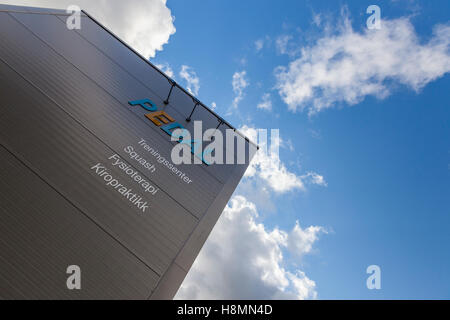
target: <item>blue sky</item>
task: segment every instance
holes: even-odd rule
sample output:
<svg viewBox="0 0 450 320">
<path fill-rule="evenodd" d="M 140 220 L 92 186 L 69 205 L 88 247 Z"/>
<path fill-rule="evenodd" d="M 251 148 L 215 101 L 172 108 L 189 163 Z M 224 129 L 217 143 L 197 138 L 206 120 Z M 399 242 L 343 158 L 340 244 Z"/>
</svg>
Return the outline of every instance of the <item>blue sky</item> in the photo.
<svg viewBox="0 0 450 320">
<path fill-rule="evenodd" d="M 409 18 L 422 45 L 432 38 L 433 28 L 439 24 L 448 24 L 450 4 L 444 1 L 380 1 L 376 3 L 365 1 L 284 1 L 282 5 L 272 1 L 169 1 L 167 5 L 171 9 L 177 31 L 152 61 L 158 64 L 168 64 L 181 84 L 187 85 L 177 74 L 182 65 L 190 66 L 200 80 L 199 98 L 208 105 L 217 104 L 216 111 L 238 127 L 245 125 L 258 128 L 279 128 L 282 140 L 291 141 L 293 149 L 281 148 L 281 159 L 289 170 L 299 176 L 310 170 L 321 173 L 327 183 L 326 187 L 312 185 L 304 190 L 296 190 L 272 196 L 276 209 L 267 211 L 257 204 L 260 222 L 267 228 L 290 229 L 297 219 L 302 226 L 321 226 L 327 230 L 314 244 L 312 252 L 297 262 L 285 258 L 284 265 L 289 270 L 296 263 L 316 285 L 317 297 L 323 299 L 369 299 L 450 298 L 450 180 L 450 110 L 448 105 L 450 82 L 449 75 L 440 76 L 416 91 L 410 86 L 388 77 L 385 82 L 390 94 L 382 100 L 369 94 L 357 103 L 336 102 L 331 107 L 309 117 L 307 110 L 292 112 L 277 92 L 276 66 L 286 66 L 301 55 L 294 53 L 290 56 L 277 50 L 276 39 L 283 36 L 291 37 L 289 44 L 293 49 L 312 46 L 324 35 L 324 24 L 329 23 L 331 29 L 342 21 L 342 9 L 346 9 L 354 31 L 363 33 L 366 26 L 366 8 L 372 3 L 380 6 L 382 19 Z M 234 73 L 245 71 L 248 86 L 237 110 L 229 114 L 234 95 L 231 80 Z M 366 286 L 366 267 L 373 264 L 380 265 L 382 274 L 382 290 L 368 290 Z M 272 111 L 268 112 L 257 108 L 265 92 L 271 95 Z M 322 19 L 319 27 L 313 23 L 317 14 Z M 263 49 L 257 50 L 255 42 L 262 39 Z"/>
<path fill-rule="evenodd" d="M 450 70 L 450 2 L 406 0 L 376 1 L 316 1 L 132 0 L 126 1 L 49 0 L 17 1 L 3 1 L 3 3 L 66 8 L 70 4 L 78 4 L 196 95 L 232 124 L 249 134 L 256 128 L 279 129 L 282 142 L 278 161 L 262 156 L 255 159 L 210 236 L 179 291 L 177 298 L 352 299 L 450 299 L 450 110 L 449 106 Z M 381 269 L 381 290 L 369 290 L 366 286 L 366 267 L 377 264 Z M 381 8 L 381 30 L 366 30 L 367 7 L 373 4 Z"/>
</svg>

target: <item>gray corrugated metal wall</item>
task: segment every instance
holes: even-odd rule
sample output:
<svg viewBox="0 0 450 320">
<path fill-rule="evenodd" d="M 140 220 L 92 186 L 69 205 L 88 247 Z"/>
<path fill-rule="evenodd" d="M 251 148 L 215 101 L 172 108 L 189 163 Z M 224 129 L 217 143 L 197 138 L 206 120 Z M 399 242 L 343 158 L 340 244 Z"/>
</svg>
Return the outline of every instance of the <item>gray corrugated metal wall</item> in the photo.
<svg viewBox="0 0 450 320">
<path fill-rule="evenodd" d="M 66 16 L 58 11 L 46 14 L 47 10 L 22 9 L 0 6 L 0 164 L 0 207 L 1 211 L 0 256 L 0 298 L 124 298 L 137 299 L 173 297 L 248 165 L 181 165 L 177 167 L 193 180 L 189 186 L 157 162 L 155 173 L 148 172 L 131 160 L 123 149 L 130 145 L 149 160 L 153 160 L 137 143 L 142 138 L 168 160 L 173 144 L 165 133 L 145 118 L 145 110 L 127 105 L 130 100 L 149 98 L 192 132 L 193 122 L 184 121 L 193 108 L 192 98 L 175 86 L 167 107 L 163 103 L 171 86 L 165 77 L 87 16 L 83 15 L 80 30 L 67 30 L 65 22 Z M 138 193 L 143 193 L 123 171 L 113 166 L 108 158 L 116 153 L 144 178 L 159 189 L 158 193 L 144 197 L 150 204 L 149 212 L 144 213 L 105 184 L 91 167 L 101 162 L 113 177 L 133 188 Z M 72 263 L 82 268 L 82 290 L 67 290 L 65 268 Z M 204 129 L 217 127 L 218 118 L 203 108 L 197 108 L 191 120 L 202 120 Z M 224 132 L 226 126 L 218 128 Z"/>
</svg>

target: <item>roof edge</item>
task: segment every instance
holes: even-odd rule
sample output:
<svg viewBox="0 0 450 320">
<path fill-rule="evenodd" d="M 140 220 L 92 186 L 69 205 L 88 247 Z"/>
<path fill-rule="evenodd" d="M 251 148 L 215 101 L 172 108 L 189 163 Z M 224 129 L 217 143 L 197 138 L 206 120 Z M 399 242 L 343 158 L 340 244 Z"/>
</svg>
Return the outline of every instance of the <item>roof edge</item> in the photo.
<svg viewBox="0 0 450 320">
<path fill-rule="evenodd" d="M 51 14 L 66 15 L 70 15 L 73 13 L 68 13 L 66 10 L 62 9 L 46 8 L 40 7 L 26 6 L 8 5 L 4 4 L 0 4 L 0 12 L 9 12 L 22 13 L 43 14 Z M 85 12 L 83 14 L 86 16 Z"/>
<path fill-rule="evenodd" d="M 119 37 L 84 10 L 81 11 L 95 23 L 107 32 L 134 53 L 140 58 L 166 78 L 168 81 L 181 90 L 187 95 L 192 98 L 193 102 L 197 103 L 209 112 L 219 120 L 222 124 L 226 124 L 230 129 L 232 129 L 247 141 L 248 143 L 254 145 L 259 151 L 259 146 L 254 142 L 252 141 L 237 129 L 207 106 L 167 75 L 161 70 L 134 49 Z"/>
</svg>

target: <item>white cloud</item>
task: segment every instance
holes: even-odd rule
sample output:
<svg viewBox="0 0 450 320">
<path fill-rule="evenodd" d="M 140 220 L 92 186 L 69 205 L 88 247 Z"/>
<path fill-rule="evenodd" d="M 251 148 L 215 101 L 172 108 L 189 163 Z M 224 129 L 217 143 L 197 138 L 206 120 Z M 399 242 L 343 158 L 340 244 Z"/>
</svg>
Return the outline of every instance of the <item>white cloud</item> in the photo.
<svg viewBox="0 0 450 320">
<path fill-rule="evenodd" d="M 258 109 L 261 109 L 269 111 L 273 110 L 272 109 L 272 103 L 271 98 L 269 93 L 265 93 L 262 98 L 262 100 L 257 106 Z"/>
<path fill-rule="evenodd" d="M 266 187 L 278 193 L 283 193 L 298 189 L 299 190 L 305 190 L 305 185 L 310 183 L 322 186 L 326 186 L 325 179 L 319 174 L 312 172 L 308 172 L 307 174 L 300 176 L 288 170 L 285 164 L 281 161 L 277 152 L 271 152 L 278 149 L 283 140 L 279 139 L 277 147 L 276 143 L 278 142 L 272 140 L 270 136 L 266 137 L 268 141 L 258 141 L 258 132 L 256 128 L 252 128 L 247 126 L 244 126 L 238 130 L 240 131 L 251 140 L 257 142 L 261 149 L 256 153 L 245 174 L 246 179 L 254 179 L 255 184 L 262 188 Z M 269 150 L 266 152 L 263 150 Z"/>
<path fill-rule="evenodd" d="M 163 63 L 159 64 L 155 64 L 155 66 L 165 73 L 168 76 L 173 79 L 174 79 L 174 73 L 172 69 L 168 63 Z"/>
<path fill-rule="evenodd" d="M 264 41 L 263 39 L 259 39 L 255 41 L 255 45 L 256 51 L 258 51 L 262 50 L 262 49 L 264 46 Z"/>
<path fill-rule="evenodd" d="M 310 133 L 312 138 L 316 139 L 320 139 L 319 140 L 322 138 L 321 134 L 319 130 L 310 129 L 308 130 Z"/>
<path fill-rule="evenodd" d="M 321 227 L 317 226 L 311 226 L 303 230 L 297 220 L 293 229 L 290 233 L 288 239 L 288 245 L 289 251 L 298 257 L 300 257 L 311 252 L 314 244 L 318 239 L 318 234 L 327 232 Z"/>
<path fill-rule="evenodd" d="M 280 35 L 276 40 L 276 45 L 277 51 L 281 54 L 287 54 L 288 52 L 288 46 L 289 42 L 292 38 L 292 36 L 288 35 Z"/>
<path fill-rule="evenodd" d="M 230 201 L 187 276 L 176 296 L 177 299 L 307 299 L 316 298 L 315 282 L 310 279 L 300 270 L 289 271 L 284 256 L 285 250 L 293 250 L 300 255 L 309 253 L 322 228 L 313 226 L 303 230 L 297 222 L 293 229 L 289 232 L 276 228 L 270 231 L 261 223 L 257 223 L 258 215 L 256 206 L 241 196 L 235 196 Z"/>
<path fill-rule="evenodd" d="M 200 86 L 200 82 L 194 70 L 190 67 L 186 65 L 182 65 L 181 70 L 179 74 L 182 79 L 186 80 L 187 84 L 187 89 L 190 93 L 194 95 L 198 95 L 198 93 Z"/>
<path fill-rule="evenodd" d="M 322 19 L 321 14 L 313 14 L 313 24 L 317 26 L 318 28 L 321 24 Z"/>
<path fill-rule="evenodd" d="M 323 176 L 320 175 L 314 172 L 309 172 L 306 174 L 301 176 L 302 180 L 305 181 L 309 181 L 309 183 L 314 184 L 321 186 L 326 186 L 328 185 Z"/>
<path fill-rule="evenodd" d="M 232 106 L 233 108 L 237 108 L 240 101 L 243 99 L 244 95 L 244 90 L 249 84 L 248 80 L 246 78 L 246 72 L 245 70 L 243 71 L 234 73 L 232 79 L 232 84 L 233 92 L 235 93 L 235 97 L 233 100 Z"/>
<path fill-rule="evenodd" d="M 166 5 L 166 0 L 149 0 L 145 1 L 137 0 L 130 0 L 126 1 L 118 0 L 101 1 L 83 0 L 2 0 L 1 3 L 5 4 L 55 8 L 66 10 L 69 5 L 77 5 L 86 11 L 127 43 L 146 58 L 154 57 L 157 50 L 161 51 L 164 44 L 168 43 L 170 36 L 175 33 L 174 18 L 171 14 L 171 10 Z"/>
<path fill-rule="evenodd" d="M 256 52 L 260 52 L 264 47 L 269 47 L 271 44 L 271 39 L 269 36 L 265 36 L 265 37 L 259 39 L 254 42 L 255 47 L 256 51 Z"/>
<path fill-rule="evenodd" d="M 292 153 L 294 150 L 295 149 L 291 139 L 287 139 L 289 140 L 282 140 L 280 141 L 280 145 L 281 147 L 289 149 Z"/>
<path fill-rule="evenodd" d="M 310 115 L 340 103 L 351 105 L 361 102 L 366 96 L 371 95 L 381 99 L 390 94 L 389 83 L 398 83 L 408 86 L 417 92 L 430 82 L 450 71 L 450 25 L 440 25 L 435 27 L 432 38 L 424 44 L 419 40 L 411 23 L 407 18 L 403 18 L 392 20 L 384 20 L 381 30 L 365 30 L 360 33 L 353 30 L 347 17 L 336 35 L 324 35 L 313 46 L 302 48 L 301 57 L 291 62 L 288 67 L 278 67 L 275 71 L 277 78 L 277 87 L 282 98 L 291 111 L 306 109 Z"/>
<path fill-rule="evenodd" d="M 216 102 L 212 102 L 211 105 L 211 110 L 215 110 L 217 107 L 217 106 Z"/>
</svg>

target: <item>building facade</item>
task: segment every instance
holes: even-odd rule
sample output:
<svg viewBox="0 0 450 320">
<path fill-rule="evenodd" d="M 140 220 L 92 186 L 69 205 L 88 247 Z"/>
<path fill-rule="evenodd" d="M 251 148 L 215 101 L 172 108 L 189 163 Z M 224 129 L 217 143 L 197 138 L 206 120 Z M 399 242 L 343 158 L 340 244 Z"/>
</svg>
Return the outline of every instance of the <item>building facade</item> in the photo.
<svg viewBox="0 0 450 320">
<path fill-rule="evenodd" d="M 169 299 L 174 296 L 246 169 L 257 147 L 235 131 L 237 139 L 244 139 L 248 153 L 244 164 L 172 164 L 170 151 L 177 143 L 148 116 L 150 111 L 170 115 L 170 119 L 160 118 L 164 122 L 180 124 L 188 130 L 193 130 L 194 121 L 201 120 L 203 129 L 216 128 L 224 133 L 232 127 L 86 13 L 82 12 L 80 29 L 71 30 L 66 26 L 67 15 L 65 11 L 0 5 L 0 299 Z M 79 276 L 78 288 L 75 275 Z"/>
</svg>

